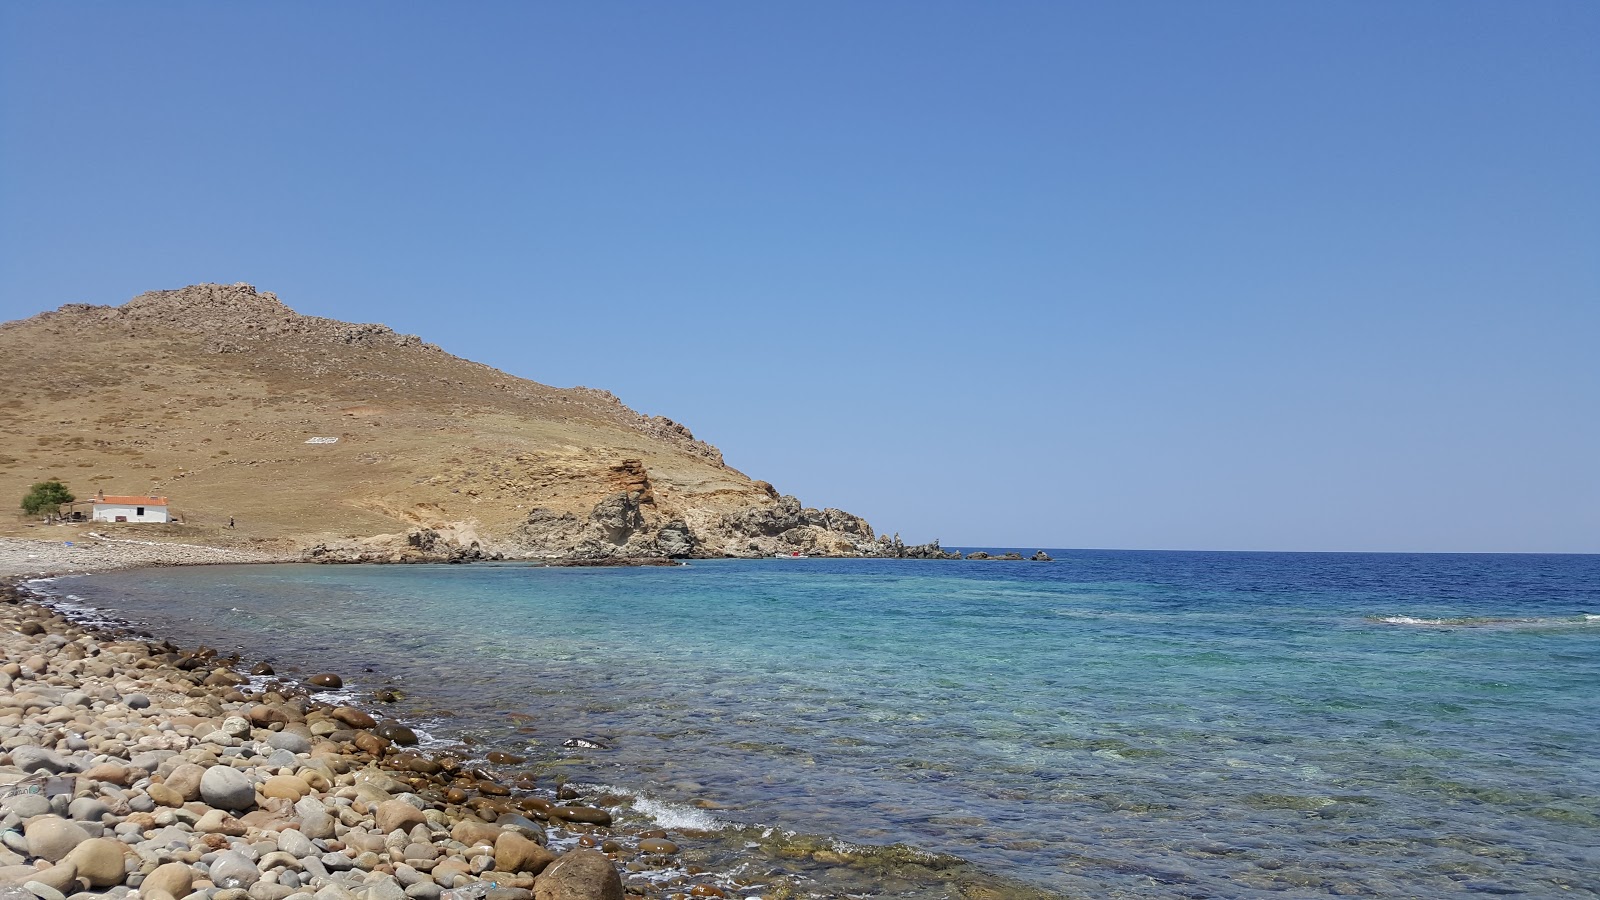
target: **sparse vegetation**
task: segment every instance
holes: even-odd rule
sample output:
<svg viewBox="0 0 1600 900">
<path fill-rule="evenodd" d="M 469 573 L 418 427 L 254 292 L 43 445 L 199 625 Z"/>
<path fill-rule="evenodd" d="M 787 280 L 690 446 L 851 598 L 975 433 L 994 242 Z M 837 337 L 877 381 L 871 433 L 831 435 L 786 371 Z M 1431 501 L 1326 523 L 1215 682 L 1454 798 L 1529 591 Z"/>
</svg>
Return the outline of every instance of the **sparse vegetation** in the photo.
<svg viewBox="0 0 1600 900">
<path fill-rule="evenodd" d="M 22 500 L 22 509 L 29 515 L 45 515 L 52 518 L 59 516 L 60 506 L 73 502 L 76 498 L 59 479 L 49 479 L 45 481 L 33 484 L 29 492 Z"/>
</svg>

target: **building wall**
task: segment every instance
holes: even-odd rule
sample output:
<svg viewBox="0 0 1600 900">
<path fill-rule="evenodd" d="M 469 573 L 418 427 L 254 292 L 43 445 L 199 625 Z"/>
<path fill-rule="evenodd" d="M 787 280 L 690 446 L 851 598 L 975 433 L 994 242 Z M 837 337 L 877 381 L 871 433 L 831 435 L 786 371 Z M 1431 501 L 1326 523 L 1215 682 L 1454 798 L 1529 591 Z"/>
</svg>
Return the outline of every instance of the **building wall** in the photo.
<svg viewBox="0 0 1600 900">
<path fill-rule="evenodd" d="M 169 521 L 168 507 L 160 506 L 144 506 L 144 516 L 137 515 L 137 507 L 111 504 L 95 504 L 92 519 L 101 522 L 115 522 L 117 516 L 125 516 L 128 523 L 164 523 Z"/>
</svg>

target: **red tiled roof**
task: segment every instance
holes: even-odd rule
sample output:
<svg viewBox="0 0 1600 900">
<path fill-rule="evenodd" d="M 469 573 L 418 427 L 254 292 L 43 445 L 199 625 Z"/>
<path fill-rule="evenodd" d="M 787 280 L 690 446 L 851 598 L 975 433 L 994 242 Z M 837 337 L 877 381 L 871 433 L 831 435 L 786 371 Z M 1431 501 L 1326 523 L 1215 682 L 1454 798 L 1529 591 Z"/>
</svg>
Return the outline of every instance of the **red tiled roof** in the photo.
<svg viewBox="0 0 1600 900">
<path fill-rule="evenodd" d="M 168 506 L 168 501 L 166 497 L 150 496 L 107 496 L 92 498 L 95 504 L 105 504 L 143 506 Z"/>
</svg>

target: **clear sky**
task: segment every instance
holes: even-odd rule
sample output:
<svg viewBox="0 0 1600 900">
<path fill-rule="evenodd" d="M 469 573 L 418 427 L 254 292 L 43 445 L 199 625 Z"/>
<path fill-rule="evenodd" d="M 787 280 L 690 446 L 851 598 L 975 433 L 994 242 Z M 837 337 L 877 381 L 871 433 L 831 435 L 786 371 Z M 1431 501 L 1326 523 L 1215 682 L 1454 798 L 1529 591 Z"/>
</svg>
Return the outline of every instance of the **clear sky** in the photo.
<svg viewBox="0 0 1600 900">
<path fill-rule="evenodd" d="M 842 506 L 908 538 L 963 546 L 1600 552 L 1600 5 L 1592 2 L 1281 2 L 427 3 L 41 3 L 0 3 L 0 319 L 18 318 L 68 302 L 120 303 L 142 291 L 204 281 L 250 281 L 306 313 L 386 324 L 526 378 L 610 389 L 635 409 L 683 421 L 740 469 L 816 505 Z"/>
</svg>

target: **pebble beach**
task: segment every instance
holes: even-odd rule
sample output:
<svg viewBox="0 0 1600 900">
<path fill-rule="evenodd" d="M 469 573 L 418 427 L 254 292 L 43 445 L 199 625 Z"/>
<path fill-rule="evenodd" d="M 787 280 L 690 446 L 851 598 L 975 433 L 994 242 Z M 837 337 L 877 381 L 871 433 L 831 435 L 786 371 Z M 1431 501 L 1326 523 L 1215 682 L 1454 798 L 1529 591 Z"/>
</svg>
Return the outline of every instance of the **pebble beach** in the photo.
<svg viewBox="0 0 1600 900">
<path fill-rule="evenodd" d="M 785 896 L 781 884 L 766 892 L 716 885 L 675 861 L 678 847 L 664 830 L 613 830 L 603 797 L 582 797 L 570 785 L 546 788 L 525 775 L 511 780 L 447 754 L 418 752 L 416 733 L 401 723 L 353 706 L 337 672 L 280 681 L 269 667 L 153 638 L 78 624 L 37 602 L 15 576 L 122 566 L 244 560 L 158 545 L 110 544 L 97 550 L 23 541 L 4 541 L 0 559 L 11 578 L 0 589 L 0 900 L 87 900 L 98 897 L 160 900 L 618 900 L 630 894 L 672 897 Z M 489 761 L 514 764 L 516 757 L 490 752 Z"/>
</svg>

